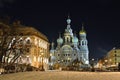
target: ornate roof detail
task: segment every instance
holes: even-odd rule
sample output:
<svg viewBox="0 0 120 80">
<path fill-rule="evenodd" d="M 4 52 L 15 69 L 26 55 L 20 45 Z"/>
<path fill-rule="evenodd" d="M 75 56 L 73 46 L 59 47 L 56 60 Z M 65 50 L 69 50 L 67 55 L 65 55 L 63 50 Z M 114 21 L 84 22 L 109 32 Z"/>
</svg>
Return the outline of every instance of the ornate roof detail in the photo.
<svg viewBox="0 0 120 80">
<path fill-rule="evenodd" d="M 79 34 L 86 34 L 86 31 L 84 29 L 84 25 L 82 23 L 82 30 L 80 30 Z"/>
</svg>

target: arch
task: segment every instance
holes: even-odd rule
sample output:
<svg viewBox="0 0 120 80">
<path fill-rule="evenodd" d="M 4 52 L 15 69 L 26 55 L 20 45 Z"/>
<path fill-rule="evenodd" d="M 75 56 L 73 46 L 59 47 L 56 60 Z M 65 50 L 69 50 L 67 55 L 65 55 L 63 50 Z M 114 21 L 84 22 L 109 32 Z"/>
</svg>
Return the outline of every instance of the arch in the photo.
<svg viewBox="0 0 120 80">
<path fill-rule="evenodd" d="M 29 44 L 31 43 L 31 41 L 30 37 L 27 37 L 26 39 L 26 43 Z"/>
</svg>

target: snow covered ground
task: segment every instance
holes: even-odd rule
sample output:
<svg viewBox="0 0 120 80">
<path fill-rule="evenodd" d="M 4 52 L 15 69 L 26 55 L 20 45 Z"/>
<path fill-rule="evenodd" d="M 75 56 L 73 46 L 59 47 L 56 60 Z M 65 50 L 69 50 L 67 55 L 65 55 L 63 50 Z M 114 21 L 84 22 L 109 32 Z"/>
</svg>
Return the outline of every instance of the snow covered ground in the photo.
<svg viewBox="0 0 120 80">
<path fill-rule="evenodd" d="M 4 74 L 0 75 L 0 80 L 120 80 L 120 72 L 81 72 L 65 71 L 48 71 L 42 72 L 38 71 L 34 71 L 32 72 L 23 72 L 8 74 Z"/>
</svg>

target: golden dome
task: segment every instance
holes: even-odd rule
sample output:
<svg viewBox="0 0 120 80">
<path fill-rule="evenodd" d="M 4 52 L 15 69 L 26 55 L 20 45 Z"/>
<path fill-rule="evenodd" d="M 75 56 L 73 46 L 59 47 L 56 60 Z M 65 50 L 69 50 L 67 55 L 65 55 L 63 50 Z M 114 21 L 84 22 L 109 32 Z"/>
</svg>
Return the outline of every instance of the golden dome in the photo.
<svg viewBox="0 0 120 80">
<path fill-rule="evenodd" d="M 79 34 L 86 34 L 86 30 L 85 32 L 83 25 L 82 27 L 82 30 L 80 30 Z"/>
</svg>

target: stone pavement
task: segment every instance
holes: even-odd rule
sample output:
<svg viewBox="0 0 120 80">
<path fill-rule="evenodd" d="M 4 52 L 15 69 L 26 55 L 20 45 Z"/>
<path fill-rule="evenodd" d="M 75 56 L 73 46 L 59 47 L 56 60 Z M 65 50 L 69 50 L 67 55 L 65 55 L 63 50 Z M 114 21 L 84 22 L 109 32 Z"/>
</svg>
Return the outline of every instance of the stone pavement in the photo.
<svg viewBox="0 0 120 80">
<path fill-rule="evenodd" d="M 44 72 L 40 71 L 42 72 L 38 71 L 34 71 L 32 72 L 21 72 L 17 73 L 5 74 L 0 75 L 0 80 L 120 80 L 120 72 L 81 72 L 65 71 L 46 71 Z"/>
</svg>

